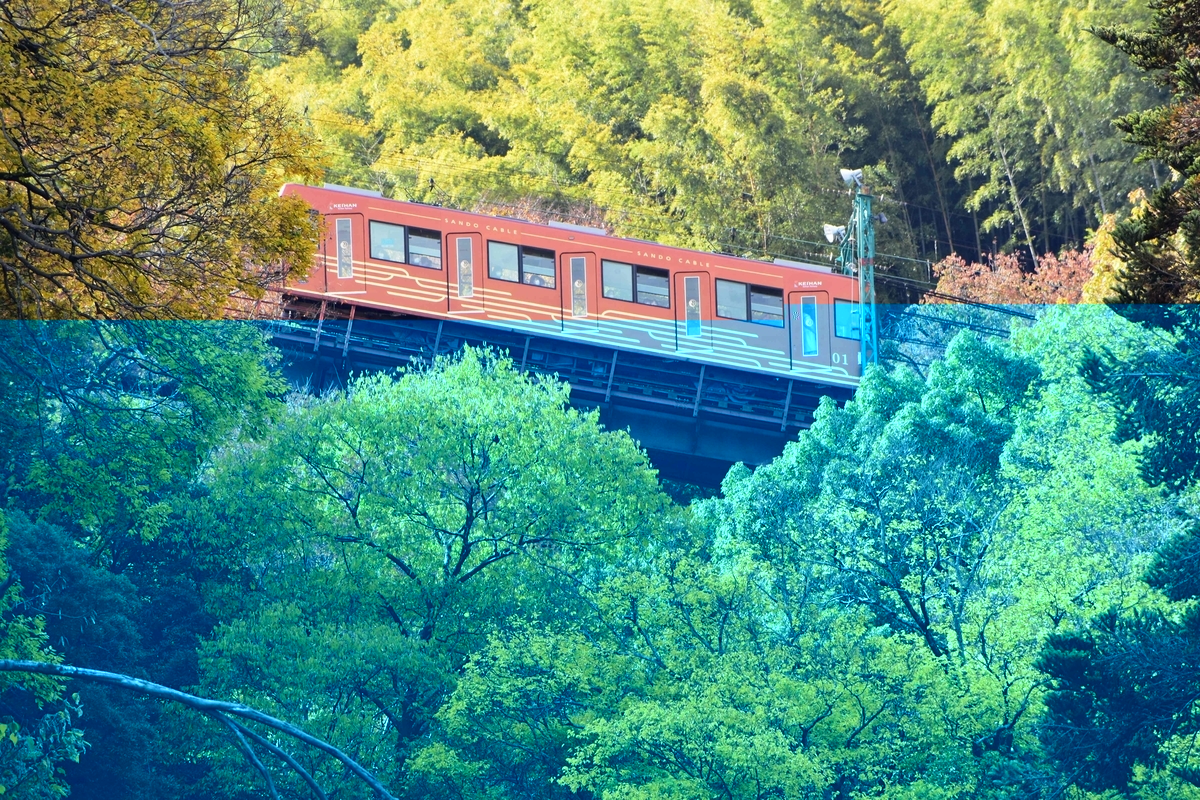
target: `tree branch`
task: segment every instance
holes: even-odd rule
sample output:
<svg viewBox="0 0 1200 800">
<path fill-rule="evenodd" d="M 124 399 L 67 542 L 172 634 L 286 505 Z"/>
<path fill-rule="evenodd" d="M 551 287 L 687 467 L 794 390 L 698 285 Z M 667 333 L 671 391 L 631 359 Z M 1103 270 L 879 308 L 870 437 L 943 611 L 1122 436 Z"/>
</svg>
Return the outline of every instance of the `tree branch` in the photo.
<svg viewBox="0 0 1200 800">
<path fill-rule="evenodd" d="M 207 699 L 123 674 L 42 662 L 0 659 L 0 672 L 25 672 L 59 677 L 87 679 L 173 701 L 207 714 L 226 714 L 254 721 L 286 734 L 335 757 L 367 784 L 384 800 L 397 800 L 376 777 L 338 748 L 286 722 L 243 704 Z"/>
<path fill-rule="evenodd" d="M 231 730 L 234 735 L 236 743 L 245 757 L 263 777 L 266 784 L 272 800 L 281 800 L 269 771 L 259 758 L 246 740 L 240 726 L 235 725 L 226 715 L 212 711 L 209 715 L 218 720 Z"/>
<path fill-rule="evenodd" d="M 226 721 L 244 734 L 249 737 L 282 760 L 292 769 L 304 779 L 319 800 L 328 800 L 328 796 L 314 779 L 291 755 L 276 746 L 264 737 L 235 721 L 225 717 Z"/>
</svg>

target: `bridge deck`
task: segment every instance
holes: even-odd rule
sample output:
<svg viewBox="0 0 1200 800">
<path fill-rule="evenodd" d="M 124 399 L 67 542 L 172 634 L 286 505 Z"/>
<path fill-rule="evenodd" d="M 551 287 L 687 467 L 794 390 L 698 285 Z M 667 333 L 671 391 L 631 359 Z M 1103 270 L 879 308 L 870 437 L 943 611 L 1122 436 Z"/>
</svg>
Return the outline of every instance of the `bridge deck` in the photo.
<svg viewBox="0 0 1200 800">
<path fill-rule="evenodd" d="M 853 391 L 843 386 L 823 385 L 538 336 L 469 323 L 384 314 L 346 305 L 326 304 L 323 315 L 320 303 L 285 297 L 283 318 L 269 323 L 274 342 L 286 355 L 285 371 L 294 383 L 310 383 L 316 390 L 342 385 L 351 373 L 392 369 L 457 351 L 467 344 L 506 350 L 519 368 L 536 374 L 555 375 L 570 385 L 572 406 L 599 409 L 601 421 L 609 428 L 626 428 L 644 446 L 664 477 L 714 487 L 732 463 L 762 464 L 777 456 L 798 431 L 809 426 L 820 396 L 827 395 L 843 403 Z"/>
</svg>

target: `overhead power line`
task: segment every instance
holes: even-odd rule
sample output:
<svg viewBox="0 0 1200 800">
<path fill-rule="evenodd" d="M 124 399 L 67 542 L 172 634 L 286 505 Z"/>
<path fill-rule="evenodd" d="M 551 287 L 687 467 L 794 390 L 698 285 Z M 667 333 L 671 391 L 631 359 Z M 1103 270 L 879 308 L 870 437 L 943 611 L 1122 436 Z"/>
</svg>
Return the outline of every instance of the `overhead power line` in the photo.
<svg viewBox="0 0 1200 800">
<path fill-rule="evenodd" d="M 407 154 L 392 154 L 378 157 L 367 170 L 378 164 L 415 172 L 440 170 L 464 174 L 489 174 L 495 177 L 530 179 L 548 184 L 555 193 L 563 194 L 580 184 L 564 184 L 555 177 L 525 170 L 505 164 L 471 164 L 453 163 L 427 157 Z M 695 230 L 728 254 L 753 253 L 772 258 L 809 257 L 819 261 L 832 261 L 836 245 L 777 234 L 767 234 L 768 240 L 791 242 L 821 249 L 813 251 L 790 248 L 786 251 L 728 241 L 714 234 L 712 226 L 696 226 Z M 590 199 L 583 199 L 589 206 L 606 215 L 611 214 L 651 236 L 657 235 L 663 226 L 681 222 L 667 208 L 660 214 L 641 208 L 600 204 Z M 993 308 L 989 305 L 958 296 L 937 292 L 934 283 L 886 273 L 877 273 L 876 278 L 883 282 L 915 289 L 920 293 L 957 303 Z M 474 201 L 519 212 L 524 208 L 514 204 L 488 197 L 486 193 L 475 192 Z M 928 270 L 933 265 L 930 261 L 889 254 L 877 254 L 877 260 L 896 260 L 925 265 Z M 324 142 L 331 155 L 354 156 L 340 148 Z M 1001 309 L 1000 313 L 1032 319 L 1033 315 Z M 818 187 L 817 192 L 844 195 L 845 191 Z M 720 230 L 730 231 L 736 228 L 722 226 Z M 651 225 L 639 220 L 651 220 L 658 225 Z M 414 191 L 420 183 L 414 183 Z"/>
</svg>

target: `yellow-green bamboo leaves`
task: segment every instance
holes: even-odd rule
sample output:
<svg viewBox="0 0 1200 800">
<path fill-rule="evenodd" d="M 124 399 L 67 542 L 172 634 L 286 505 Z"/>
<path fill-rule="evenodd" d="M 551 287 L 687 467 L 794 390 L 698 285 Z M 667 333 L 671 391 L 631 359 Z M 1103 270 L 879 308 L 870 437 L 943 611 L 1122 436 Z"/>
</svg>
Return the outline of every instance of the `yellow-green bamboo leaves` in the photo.
<svg viewBox="0 0 1200 800">
<path fill-rule="evenodd" d="M 1144 4 L 1119 0 L 1097 4 L 1066 0 L 973 3 L 962 0 L 895 0 L 886 5 L 889 22 L 902 30 L 907 52 L 933 111 L 933 123 L 953 142 L 948 155 L 958 166 L 958 177 L 979 182 L 967 205 L 986 214 L 983 231 L 1011 228 L 1015 242 L 1036 254 L 1059 249 L 1051 244 L 1060 220 L 1074 208 L 1088 208 L 1093 222 L 1125 205 L 1128 192 L 1158 179 L 1151 165 L 1132 163 L 1133 152 L 1110 122 L 1123 112 L 1153 104 L 1156 92 L 1133 72 L 1126 58 L 1090 33 L 1090 28 L 1147 18 Z"/>
</svg>

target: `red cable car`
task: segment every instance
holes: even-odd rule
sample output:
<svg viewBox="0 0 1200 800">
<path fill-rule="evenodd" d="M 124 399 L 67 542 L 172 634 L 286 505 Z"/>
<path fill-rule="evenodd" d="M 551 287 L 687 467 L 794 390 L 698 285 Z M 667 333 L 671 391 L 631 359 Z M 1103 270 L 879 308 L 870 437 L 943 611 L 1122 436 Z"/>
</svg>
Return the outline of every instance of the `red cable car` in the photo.
<svg viewBox="0 0 1200 800">
<path fill-rule="evenodd" d="M 689 250 L 611 236 L 599 229 L 558 223 L 542 224 L 386 199 L 377 192 L 327 185 L 322 188 L 288 184 L 280 192 L 300 196 L 325 218 L 325 234 L 310 275 L 287 284 L 288 293 L 436 319 L 457 320 L 825 384 L 856 385 L 861 374 L 858 281 L 822 266 L 781 261 L 768 262 Z"/>
</svg>

